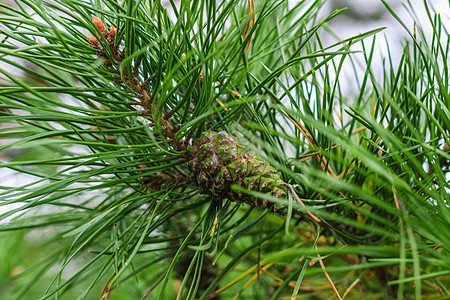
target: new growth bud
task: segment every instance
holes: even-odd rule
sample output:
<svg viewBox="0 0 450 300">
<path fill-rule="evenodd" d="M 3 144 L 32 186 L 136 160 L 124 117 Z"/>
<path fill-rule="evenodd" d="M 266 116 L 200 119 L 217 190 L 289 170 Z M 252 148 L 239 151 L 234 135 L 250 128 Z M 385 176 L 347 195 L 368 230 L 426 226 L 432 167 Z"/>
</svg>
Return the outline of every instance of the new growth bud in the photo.
<svg viewBox="0 0 450 300">
<path fill-rule="evenodd" d="M 100 31 L 105 38 L 109 35 L 109 33 L 106 28 L 101 19 L 97 17 L 93 16 L 92 22 L 93 22 Z"/>
<path fill-rule="evenodd" d="M 108 31 L 106 27 L 100 18 L 93 16 L 93 17 L 92 21 L 99 30 L 108 43 L 108 44 L 111 49 L 114 45 L 117 32 L 116 28 L 112 25 L 109 31 Z M 87 37 L 88 41 L 93 47 L 98 49 L 99 51 L 100 49 L 100 45 L 99 40 L 95 37 Z"/>
<path fill-rule="evenodd" d="M 99 42 L 97 38 L 93 37 L 87 37 L 87 39 L 89 43 L 90 44 L 95 47 L 98 47 L 99 46 Z"/>
<path fill-rule="evenodd" d="M 114 40 L 116 36 L 116 32 L 117 32 L 115 27 L 113 26 L 111 26 L 109 33 L 109 37 L 113 40 Z"/>
</svg>

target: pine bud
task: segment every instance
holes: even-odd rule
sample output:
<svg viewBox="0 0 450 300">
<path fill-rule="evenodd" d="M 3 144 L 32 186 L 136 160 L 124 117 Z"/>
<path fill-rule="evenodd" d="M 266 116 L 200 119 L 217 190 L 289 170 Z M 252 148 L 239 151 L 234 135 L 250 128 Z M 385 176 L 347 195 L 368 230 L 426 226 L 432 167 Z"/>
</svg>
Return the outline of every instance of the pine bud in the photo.
<svg viewBox="0 0 450 300">
<path fill-rule="evenodd" d="M 109 32 L 109 36 L 112 41 L 114 41 L 116 36 L 117 31 L 115 27 L 113 26 L 112 25 Z"/>
<path fill-rule="evenodd" d="M 94 37 L 87 37 L 87 39 L 90 45 L 91 45 L 95 47 L 99 47 L 100 45 L 98 39 Z"/>
<path fill-rule="evenodd" d="M 93 22 L 100 31 L 106 39 L 109 34 L 109 33 L 101 19 L 97 17 L 93 16 L 92 22 Z"/>
</svg>

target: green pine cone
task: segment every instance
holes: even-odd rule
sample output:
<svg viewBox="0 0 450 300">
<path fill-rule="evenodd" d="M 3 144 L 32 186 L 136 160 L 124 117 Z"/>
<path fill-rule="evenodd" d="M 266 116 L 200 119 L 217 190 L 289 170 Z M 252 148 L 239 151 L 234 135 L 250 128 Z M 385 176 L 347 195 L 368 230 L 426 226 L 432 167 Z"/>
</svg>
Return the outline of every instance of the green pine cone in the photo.
<svg viewBox="0 0 450 300">
<path fill-rule="evenodd" d="M 277 197 L 282 197 L 286 196 L 286 185 L 280 176 L 279 172 L 259 157 L 250 149 L 239 141 L 233 136 L 223 131 L 219 132 L 206 131 L 199 138 L 194 140 L 193 144 L 188 150 L 192 158 L 188 165 L 193 173 L 200 192 L 212 195 L 217 200 L 222 200 L 226 198 L 236 202 L 245 202 L 253 205 L 266 207 L 273 211 L 279 212 L 282 208 L 274 205 L 274 203 L 260 200 L 243 193 L 232 191 L 231 186 L 235 184 L 249 190 L 270 194 Z"/>
</svg>

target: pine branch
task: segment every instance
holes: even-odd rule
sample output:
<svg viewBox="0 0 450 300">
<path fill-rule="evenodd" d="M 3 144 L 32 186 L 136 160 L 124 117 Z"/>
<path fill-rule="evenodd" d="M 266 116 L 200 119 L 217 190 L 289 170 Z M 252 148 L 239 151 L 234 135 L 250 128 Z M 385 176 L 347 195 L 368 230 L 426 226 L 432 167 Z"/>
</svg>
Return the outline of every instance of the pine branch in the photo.
<svg viewBox="0 0 450 300">
<path fill-rule="evenodd" d="M 0 172 L 1 242 L 0 261 L 8 261 L 0 267 L 0 289 L 4 298 L 104 298 L 206 299 L 210 297 L 276 298 L 309 297 L 402 298 L 445 297 L 448 293 L 449 248 L 449 161 L 448 62 L 449 43 L 446 24 L 429 3 L 405 5 L 413 17 L 416 9 L 423 9 L 426 19 L 416 19 L 412 28 L 385 2 L 386 10 L 402 26 L 409 37 L 401 50 L 390 48 L 385 59 L 377 61 L 380 28 L 341 39 L 333 26 L 346 13 L 344 8 L 323 17 L 323 1 L 301 1 L 293 6 L 286 1 L 185 1 L 165 7 L 158 1 L 112 1 L 24 0 L 0 6 L 0 73 Z M 421 29 L 425 22 L 432 31 Z"/>
</svg>

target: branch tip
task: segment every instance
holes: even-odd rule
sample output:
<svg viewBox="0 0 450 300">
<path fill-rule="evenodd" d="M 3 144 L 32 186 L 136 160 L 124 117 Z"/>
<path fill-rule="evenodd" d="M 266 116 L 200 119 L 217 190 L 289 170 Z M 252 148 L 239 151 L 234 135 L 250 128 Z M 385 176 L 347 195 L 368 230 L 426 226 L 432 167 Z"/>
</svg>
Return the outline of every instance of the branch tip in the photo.
<svg viewBox="0 0 450 300">
<path fill-rule="evenodd" d="M 101 19 L 95 16 L 94 15 L 92 21 L 104 36 L 105 36 L 105 38 L 108 33 L 108 31 L 105 26 Z"/>
</svg>

